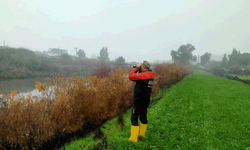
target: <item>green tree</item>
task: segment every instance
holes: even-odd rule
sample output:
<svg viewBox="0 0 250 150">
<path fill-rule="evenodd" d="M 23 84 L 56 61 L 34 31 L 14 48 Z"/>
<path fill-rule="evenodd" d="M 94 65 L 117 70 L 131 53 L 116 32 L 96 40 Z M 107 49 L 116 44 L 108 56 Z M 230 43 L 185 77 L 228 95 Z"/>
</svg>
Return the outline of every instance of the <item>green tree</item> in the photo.
<svg viewBox="0 0 250 150">
<path fill-rule="evenodd" d="M 238 58 L 239 64 L 242 66 L 246 66 L 250 65 L 250 53 L 245 53 L 241 54 Z"/>
<path fill-rule="evenodd" d="M 86 57 L 86 53 L 83 51 L 85 50 L 79 49 L 77 53 L 76 53 L 78 57 L 82 59 Z"/>
<path fill-rule="evenodd" d="M 178 49 L 177 51 L 172 50 L 171 52 L 172 60 L 176 62 L 182 62 L 180 63 L 190 64 L 190 62 L 198 60 L 197 59 L 197 58 L 195 55 L 194 57 L 192 53 L 195 49 L 195 47 L 191 44 L 187 43 L 189 44 L 183 45 L 181 45 Z"/>
<path fill-rule="evenodd" d="M 228 67 L 228 59 L 226 53 L 225 53 L 221 62 L 221 67 L 226 68 Z"/>
<path fill-rule="evenodd" d="M 210 62 L 211 55 L 212 54 L 207 52 L 200 57 L 201 65 L 205 65 L 206 63 Z"/>
<path fill-rule="evenodd" d="M 125 63 L 125 59 L 121 56 L 117 58 L 116 61 L 119 65 L 120 64 Z"/>
<path fill-rule="evenodd" d="M 235 47 L 230 55 L 228 55 L 229 58 L 228 65 L 231 66 L 235 64 L 239 64 L 240 56 L 241 55 L 239 50 L 238 52 Z"/>
<path fill-rule="evenodd" d="M 103 62 L 107 62 L 111 60 L 109 59 L 108 55 L 109 55 L 107 47 L 103 47 L 100 51 L 100 57 L 98 57 L 99 61 Z"/>
<path fill-rule="evenodd" d="M 65 53 L 64 53 L 60 55 L 60 59 L 66 61 L 72 61 L 73 60 L 71 56 L 69 54 Z"/>
<path fill-rule="evenodd" d="M 197 56 L 195 55 L 193 55 L 193 57 L 192 61 L 197 62 Z"/>
</svg>

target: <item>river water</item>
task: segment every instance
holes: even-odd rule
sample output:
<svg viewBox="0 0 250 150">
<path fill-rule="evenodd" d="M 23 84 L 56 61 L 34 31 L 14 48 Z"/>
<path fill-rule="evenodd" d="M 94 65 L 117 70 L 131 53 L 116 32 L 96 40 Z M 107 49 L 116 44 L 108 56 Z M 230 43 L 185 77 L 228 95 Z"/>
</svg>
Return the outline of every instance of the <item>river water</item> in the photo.
<svg viewBox="0 0 250 150">
<path fill-rule="evenodd" d="M 9 93 L 12 91 L 10 90 L 15 90 L 19 93 L 25 95 L 29 94 L 30 93 L 33 95 L 31 96 L 39 95 L 39 93 L 37 89 L 36 91 L 35 84 L 36 86 L 36 81 L 38 81 L 42 83 L 45 81 L 45 78 L 37 77 L 39 78 L 27 78 L 21 79 L 23 78 L 13 79 L 4 79 L 0 78 L 0 89 L 2 92 Z"/>
</svg>

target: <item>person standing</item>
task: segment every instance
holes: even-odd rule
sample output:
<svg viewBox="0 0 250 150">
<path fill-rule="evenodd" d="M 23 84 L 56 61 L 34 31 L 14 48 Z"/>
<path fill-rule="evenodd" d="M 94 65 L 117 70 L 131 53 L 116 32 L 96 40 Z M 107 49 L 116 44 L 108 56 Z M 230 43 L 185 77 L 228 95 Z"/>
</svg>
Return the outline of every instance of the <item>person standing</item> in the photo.
<svg viewBox="0 0 250 150">
<path fill-rule="evenodd" d="M 139 64 L 130 72 L 129 77 L 130 80 L 136 82 L 134 89 L 133 96 L 133 105 L 131 117 L 131 135 L 129 139 L 129 140 L 133 142 L 137 142 L 138 138 L 138 135 L 145 137 L 148 122 L 147 117 L 147 109 L 149 105 L 150 101 L 150 97 L 151 95 L 153 82 L 155 73 L 150 69 L 150 63 L 147 61 L 143 61 L 143 62 Z M 138 117 L 140 120 L 140 128 L 138 122 L 138 121 Z"/>
</svg>

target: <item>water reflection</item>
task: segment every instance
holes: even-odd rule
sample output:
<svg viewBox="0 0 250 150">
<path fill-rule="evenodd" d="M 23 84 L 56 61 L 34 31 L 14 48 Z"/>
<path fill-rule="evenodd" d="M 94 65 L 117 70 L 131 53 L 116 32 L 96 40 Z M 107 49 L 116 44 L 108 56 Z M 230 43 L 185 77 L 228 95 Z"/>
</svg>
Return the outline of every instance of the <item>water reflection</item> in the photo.
<svg viewBox="0 0 250 150">
<path fill-rule="evenodd" d="M 33 94 L 38 94 L 39 92 L 35 89 L 36 81 L 38 81 L 43 83 L 45 80 L 45 78 L 29 78 L 25 79 L 0 79 L 0 90 L 6 93 L 10 93 L 12 89 L 13 90 L 17 90 L 20 93 L 25 94 L 25 95 L 31 92 L 33 96 Z"/>
</svg>

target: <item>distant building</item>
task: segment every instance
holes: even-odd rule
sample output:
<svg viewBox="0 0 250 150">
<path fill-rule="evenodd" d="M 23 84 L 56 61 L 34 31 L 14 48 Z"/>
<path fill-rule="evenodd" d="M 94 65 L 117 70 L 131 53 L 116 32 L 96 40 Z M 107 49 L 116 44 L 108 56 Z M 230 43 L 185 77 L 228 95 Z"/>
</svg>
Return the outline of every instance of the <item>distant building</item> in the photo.
<svg viewBox="0 0 250 150">
<path fill-rule="evenodd" d="M 56 48 L 50 48 L 48 51 L 50 54 L 59 55 L 66 53 L 67 53 L 67 50 L 60 49 Z"/>
<path fill-rule="evenodd" d="M 67 50 L 65 50 L 57 48 L 49 48 L 49 50 L 48 51 L 44 51 L 43 53 L 50 56 L 60 56 L 62 54 L 67 54 Z"/>
</svg>

